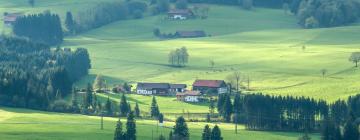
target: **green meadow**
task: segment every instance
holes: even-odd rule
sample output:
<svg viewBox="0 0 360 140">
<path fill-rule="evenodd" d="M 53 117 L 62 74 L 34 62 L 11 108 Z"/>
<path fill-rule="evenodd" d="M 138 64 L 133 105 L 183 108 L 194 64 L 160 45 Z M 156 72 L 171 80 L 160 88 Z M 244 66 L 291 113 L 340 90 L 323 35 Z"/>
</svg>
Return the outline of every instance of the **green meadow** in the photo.
<svg viewBox="0 0 360 140">
<path fill-rule="evenodd" d="M 54 113 L 44 112 L 22 109 L 6 108 L 0 107 L 0 139 L 23 140 L 88 140 L 111 139 L 113 138 L 117 118 L 104 118 L 104 130 L 100 130 L 100 117 L 70 114 Z M 234 125 L 230 124 L 219 124 L 222 134 L 225 140 L 243 139 L 254 140 L 296 140 L 302 134 L 298 133 L 271 132 L 251 131 L 246 131 L 243 126 L 239 126 L 238 134 L 235 134 L 234 129 Z M 157 122 L 155 121 L 137 119 L 137 138 L 140 140 L 148 140 L 152 139 L 152 135 L 156 140 L 160 134 L 162 134 L 167 137 L 174 123 L 172 122 L 165 122 L 165 127 L 157 127 Z M 188 127 L 190 128 L 190 139 L 201 139 L 202 130 L 206 123 L 188 123 Z M 320 135 L 311 135 L 312 140 L 320 140 Z M 121 120 L 124 126 L 127 120 L 123 118 Z M 215 124 L 209 124 L 213 127 Z"/>
<path fill-rule="evenodd" d="M 204 20 L 198 19 L 182 21 L 171 21 L 165 20 L 165 15 L 152 16 L 146 15 L 143 19 L 119 21 L 75 36 L 66 37 L 62 47 L 76 48 L 81 47 L 89 50 L 92 62 L 92 68 L 89 75 L 75 84 L 80 87 L 84 87 L 88 82 L 92 82 L 97 74 L 103 75 L 110 86 L 126 82 L 133 84 L 137 82 L 156 82 L 187 83 L 190 89 L 192 82 L 196 79 L 224 79 L 234 71 L 240 71 L 243 77 L 250 77 L 250 90 L 245 92 L 259 92 L 267 94 L 279 95 L 307 96 L 332 101 L 359 93 L 360 89 L 360 70 L 347 60 L 351 53 L 360 50 L 360 23 L 342 27 L 314 29 L 302 29 L 297 23 L 295 16 L 286 14 L 282 10 L 276 9 L 256 8 L 250 12 L 234 6 L 226 6 L 210 5 L 209 18 Z M 99 130 L 100 117 L 44 112 L 0 107 L 0 139 L 23 140 L 33 139 L 40 140 L 55 140 L 82 139 L 87 140 L 112 139 L 117 118 L 105 118 L 104 130 Z M 34 8 L 29 7 L 26 0 L 0 0 L 0 19 L 4 18 L 2 12 L 22 12 L 26 14 L 41 12 L 47 10 L 60 14 L 63 20 L 66 11 L 76 12 L 95 6 L 100 0 L 39 0 Z M 234 134 L 234 126 L 230 124 L 219 124 L 225 139 L 278 140 L 295 140 L 302 134 L 296 133 L 248 131 L 241 126 L 238 134 Z M 175 97 L 156 97 L 162 113 L 208 113 L 208 104 L 192 104 L 176 101 Z M 138 139 L 143 140 L 151 139 L 152 134 L 156 137 L 162 133 L 167 136 L 173 124 L 172 122 L 165 122 L 166 128 L 157 128 L 155 120 L 137 120 Z M 210 36 L 202 38 L 163 40 L 154 37 L 153 28 L 158 28 L 164 33 L 173 33 L 178 30 L 203 30 Z M 190 57 L 189 63 L 183 68 L 168 67 L 168 53 L 172 50 L 183 46 L 187 47 Z M 126 95 L 133 108 L 136 101 L 143 112 L 148 112 L 151 102 L 151 96 Z M 200 139 L 202 129 L 206 123 L 188 123 L 192 139 Z M 2 32 L 11 34 L 11 29 L 0 22 L 0 28 Z M 120 95 L 109 95 L 113 101 L 119 102 Z M 108 95 L 98 94 L 99 100 L 106 100 Z M 312 135 L 312 140 L 320 140 L 320 135 Z M 324 78 L 321 74 L 321 69 L 326 69 L 327 73 Z M 215 67 L 211 68 L 209 61 L 215 61 Z M 114 0 L 101 0 L 102 1 L 116 1 Z"/>
<path fill-rule="evenodd" d="M 237 7 L 210 5 L 209 18 L 204 20 L 199 19 L 183 21 L 171 21 L 165 20 L 165 15 L 153 16 L 146 15 L 144 19 L 119 21 L 76 36 L 67 37 L 62 47 L 69 47 L 73 48 L 82 47 L 87 48 L 90 52 L 92 63 L 92 68 L 89 76 L 80 81 L 77 85 L 82 86 L 92 81 L 97 74 L 101 74 L 106 78 L 109 85 L 118 84 L 126 81 L 134 84 L 138 82 L 161 82 L 184 83 L 191 85 L 195 79 L 223 79 L 234 71 L 240 71 L 244 77 L 249 76 L 251 80 L 250 87 L 251 92 L 260 92 L 268 94 L 281 95 L 308 96 L 330 100 L 334 100 L 358 93 L 360 88 L 359 70 L 353 67 L 352 63 L 347 60 L 351 52 L 359 51 L 360 39 L 360 26 L 356 24 L 343 27 L 305 30 L 298 26 L 295 16 L 286 14 L 282 10 L 274 9 L 257 8 L 251 11 L 247 11 Z M 100 1 L 92 0 L 66 0 L 62 1 L 40 0 L 35 8 L 31 8 L 23 0 L 5 0 L 0 2 L 0 12 L 9 11 L 18 11 L 26 13 L 34 13 L 49 10 L 60 14 L 63 18 L 66 11 L 71 11 L 75 13 L 81 9 L 89 8 L 96 5 Z M 164 33 L 173 33 L 178 30 L 205 30 L 210 37 L 190 39 L 161 40 L 153 36 L 152 30 L 157 27 Z M 183 46 L 187 47 L 191 58 L 185 68 L 174 68 L 168 66 L 167 58 L 170 51 Z M 322 68 L 327 70 L 326 76 L 322 77 L 321 72 Z M 211 68 L 209 63 L 210 59 L 215 62 L 215 67 Z M 2 28 L 6 31 L 10 29 L 6 27 Z M 304 51 L 301 46 L 306 47 Z"/>
</svg>

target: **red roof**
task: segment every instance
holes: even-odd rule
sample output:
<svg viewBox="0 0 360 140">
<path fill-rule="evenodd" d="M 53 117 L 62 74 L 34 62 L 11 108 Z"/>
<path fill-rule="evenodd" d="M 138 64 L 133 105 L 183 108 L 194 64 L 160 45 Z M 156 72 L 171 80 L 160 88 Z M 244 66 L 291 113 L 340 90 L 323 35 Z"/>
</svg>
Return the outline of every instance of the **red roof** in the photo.
<svg viewBox="0 0 360 140">
<path fill-rule="evenodd" d="M 204 87 L 208 87 L 217 88 L 221 87 L 223 83 L 226 83 L 222 80 L 196 80 L 193 84 L 193 86 Z"/>
</svg>

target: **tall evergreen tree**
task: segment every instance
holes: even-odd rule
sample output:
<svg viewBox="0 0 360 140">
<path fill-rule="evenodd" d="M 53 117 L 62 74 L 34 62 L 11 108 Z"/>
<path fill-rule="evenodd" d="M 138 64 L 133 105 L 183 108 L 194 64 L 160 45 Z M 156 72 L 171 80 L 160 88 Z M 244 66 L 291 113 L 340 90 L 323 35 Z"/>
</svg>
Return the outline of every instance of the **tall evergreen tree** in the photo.
<svg viewBox="0 0 360 140">
<path fill-rule="evenodd" d="M 160 113 L 159 106 L 158 108 L 157 102 L 155 96 L 153 96 L 151 105 L 150 112 L 151 117 L 158 117 Z"/>
<path fill-rule="evenodd" d="M 127 119 L 126 128 L 127 129 L 126 134 L 126 140 L 136 140 L 136 122 L 134 114 L 135 113 L 131 111 L 128 115 Z"/>
<path fill-rule="evenodd" d="M 86 98 L 85 107 L 88 108 L 92 105 L 93 100 L 92 85 L 91 87 L 90 83 L 88 83 L 87 86 L 85 100 Z"/>
<path fill-rule="evenodd" d="M 359 130 L 357 125 L 355 124 L 354 119 L 352 116 L 346 123 L 344 129 L 343 140 L 358 140 L 359 138 Z"/>
<path fill-rule="evenodd" d="M 109 114 L 109 116 L 113 115 L 112 103 L 111 102 L 108 96 L 105 106 L 105 108 L 108 116 Z"/>
<path fill-rule="evenodd" d="M 136 117 L 140 117 L 140 111 L 138 103 L 136 103 L 134 110 L 135 115 Z"/>
<path fill-rule="evenodd" d="M 220 128 L 216 125 L 215 125 L 212 131 L 211 136 L 211 140 L 223 140 L 222 135 L 221 137 L 221 132 Z"/>
<path fill-rule="evenodd" d="M 226 122 L 230 122 L 231 120 L 231 116 L 233 111 L 233 107 L 231 102 L 231 98 L 230 95 L 225 95 L 225 102 L 223 106 L 223 116 Z"/>
<path fill-rule="evenodd" d="M 129 107 L 125 94 L 122 94 L 120 102 L 120 115 L 122 116 L 126 116 L 129 112 L 129 110 L 130 112 Z"/>
<path fill-rule="evenodd" d="M 76 23 L 74 19 L 73 20 L 73 16 L 71 12 L 69 10 L 66 14 L 65 25 L 68 31 L 72 34 L 76 33 L 75 32 Z"/>
<path fill-rule="evenodd" d="M 173 136 L 174 134 L 175 139 L 184 140 L 188 140 L 189 138 L 189 131 L 186 123 L 184 118 L 181 116 L 179 117 L 178 117 L 175 123 L 175 125 L 173 129 L 174 131 Z"/>
<path fill-rule="evenodd" d="M 204 128 L 202 135 L 202 140 L 211 140 L 211 134 L 212 136 L 211 128 L 208 126 L 210 125 L 206 125 Z"/>
<path fill-rule="evenodd" d="M 114 136 L 114 140 L 126 140 L 124 136 L 124 133 L 122 129 L 122 124 L 120 120 L 120 118 L 117 122 L 117 123 Z"/>
</svg>

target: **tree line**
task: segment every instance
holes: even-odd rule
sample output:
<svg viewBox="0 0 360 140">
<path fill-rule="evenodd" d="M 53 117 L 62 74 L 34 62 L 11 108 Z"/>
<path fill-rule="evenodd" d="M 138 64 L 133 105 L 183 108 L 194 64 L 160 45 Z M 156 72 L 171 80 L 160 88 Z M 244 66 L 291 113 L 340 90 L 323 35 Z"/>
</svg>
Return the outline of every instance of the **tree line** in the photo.
<svg viewBox="0 0 360 140">
<path fill-rule="evenodd" d="M 88 73 L 88 69 L 90 68 L 90 60 L 86 49 L 79 48 L 75 52 L 68 49 L 61 49 L 51 50 L 48 45 L 41 44 L 22 39 L 5 37 L 0 37 L 0 93 L 0 105 L 38 109 L 45 110 L 50 109 L 54 101 L 62 98 L 71 93 L 73 83 L 80 78 Z M 75 66 L 71 64 L 77 64 Z"/>
<path fill-rule="evenodd" d="M 88 9 L 80 10 L 77 14 L 76 12 L 74 16 L 72 12 L 67 12 L 65 22 L 66 27 L 69 34 L 74 34 L 84 32 L 93 29 L 98 28 L 102 26 L 116 21 L 128 19 L 135 19 L 142 18 L 144 13 L 148 10 L 148 4 L 142 1 L 126 1 L 124 2 L 102 2 L 93 7 Z"/>
<path fill-rule="evenodd" d="M 53 14 L 48 11 L 46 11 L 46 12 L 24 16 L 19 17 L 15 22 L 12 29 L 14 34 L 18 36 L 28 38 L 33 41 L 50 45 L 57 45 L 63 42 L 63 33 L 59 16 L 57 14 Z"/>
</svg>

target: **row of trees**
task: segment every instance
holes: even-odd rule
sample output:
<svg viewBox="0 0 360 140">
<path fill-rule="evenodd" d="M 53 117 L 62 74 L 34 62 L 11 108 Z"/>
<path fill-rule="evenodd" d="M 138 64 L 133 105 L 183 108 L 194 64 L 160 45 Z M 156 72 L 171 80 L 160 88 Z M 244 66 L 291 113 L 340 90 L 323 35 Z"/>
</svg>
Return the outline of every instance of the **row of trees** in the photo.
<svg viewBox="0 0 360 140">
<path fill-rule="evenodd" d="M 290 7 L 292 12 L 296 14 L 299 20 L 299 24 L 306 28 L 330 27 L 337 26 L 346 25 L 355 22 L 360 16 L 360 2 L 353 0 L 292 0 L 292 3 Z"/>
<path fill-rule="evenodd" d="M 63 42 L 63 33 L 59 16 L 57 14 L 53 14 L 48 11 L 46 11 L 46 12 L 38 14 L 24 16 L 17 18 L 13 26 L 13 33 L 18 36 L 28 38 L 33 41 L 50 45 L 57 45 Z"/>
<path fill-rule="evenodd" d="M 168 56 L 168 61 L 171 66 L 177 67 L 181 67 L 185 66 L 188 62 L 189 58 L 189 55 L 187 51 L 186 47 L 181 47 L 183 48 L 179 48 L 170 52 Z"/>
<path fill-rule="evenodd" d="M 31 42 L 26 40 L 14 38 L 1 37 L 0 50 L 0 105 L 31 108 L 44 110 L 47 109 L 51 109 L 53 101 L 60 99 L 71 93 L 72 87 L 72 83 L 81 77 L 88 74 L 88 70 L 90 67 L 90 61 L 87 50 L 80 48 L 75 51 L 72 51 L 68 49 L 59 49 L 51 50 L 49 46 Z M 75 66 L 70 64 L 78 64 Z"/>
<path fill-rule="evenodd" d="M 92 29 L 97 28 L 115 21 L 128 19 L 129 18 L 142 18 L 144 13 L 148 8 L 147 2 L 139 1 L 128 1 L 126 2 L 106 2 L 100 3 L 90 9 L 83 10 L 77 13 L 76 18 L 71 12 L 67 12 L 66 17 L 65 24 L 67 29 L 70 34 L 74 34 L 87 31 Z"/>
<path fill-rule="evenodd" d="M 359 129 L 359 123 L 358 119 L 360 116 L 360 95 L 356 95 L 354 96 L 350 96 L 347 101 L 342 100 L 338 100 L 330 105 L 329 114 L 323 121 L 323 125 L 322 138 L 324 140 L 357 140 L 360 138 Z"/>
</svg>

